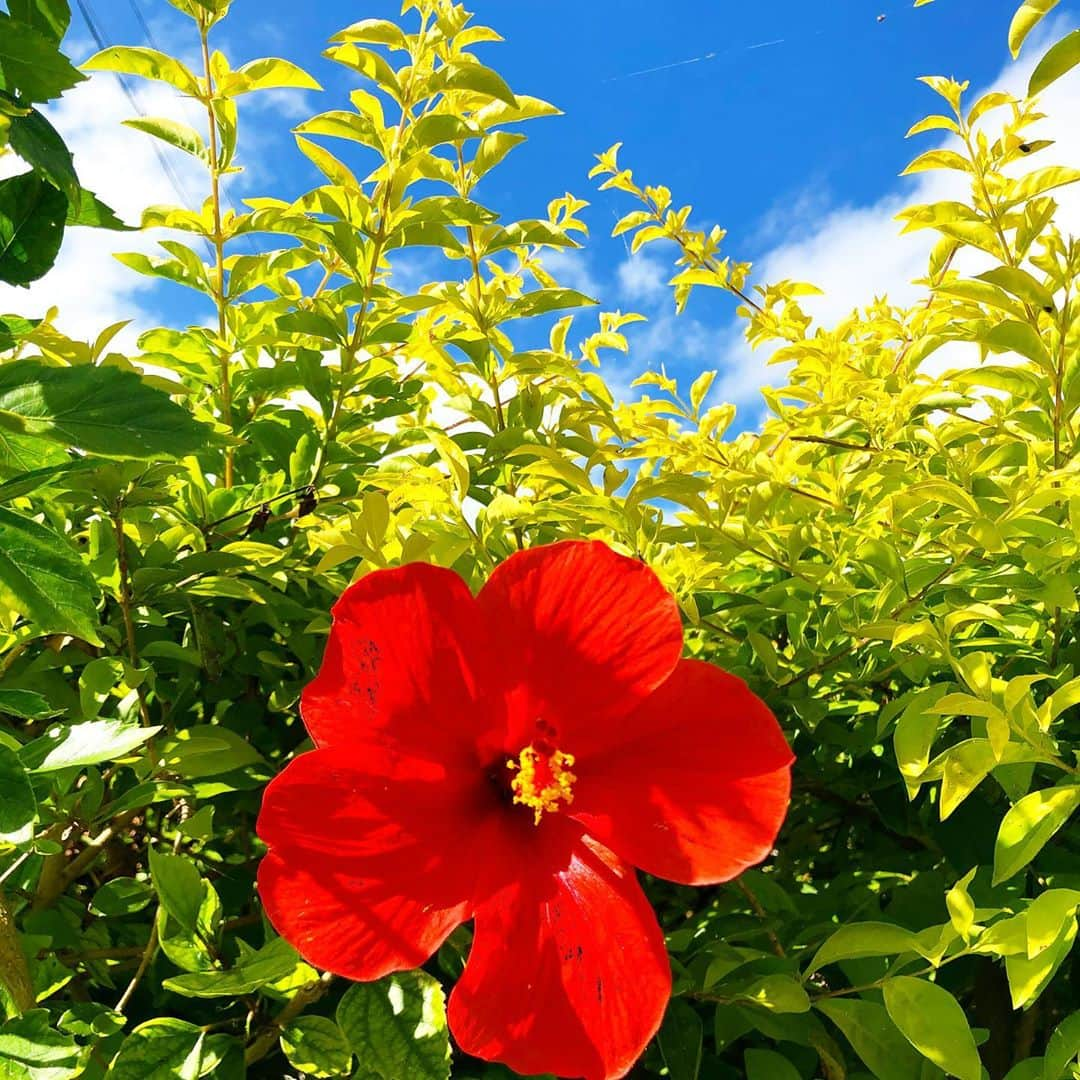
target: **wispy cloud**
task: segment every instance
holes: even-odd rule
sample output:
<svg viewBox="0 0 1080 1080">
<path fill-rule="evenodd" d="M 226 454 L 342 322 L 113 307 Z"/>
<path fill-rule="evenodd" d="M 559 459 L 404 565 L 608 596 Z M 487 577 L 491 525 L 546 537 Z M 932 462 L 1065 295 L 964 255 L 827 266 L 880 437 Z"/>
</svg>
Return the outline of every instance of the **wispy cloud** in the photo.
<svg viewBox="0 0 1080 1080">
<path fill-rule="evenodd" d="M 620 263 L 617 270 L 617 276 L 620 295 L 631 303 L 646 301 L 655 301 L 667 294 L 667 283 L 672 273 L 668 264 L 648 255 L 637 253 Z"/>
<path fill-rule="evenodd" d="M 128 318 L 134 324 L 117 342 L 118 347 L 133 347 L 135 332 L 161 322 L 161 308 L 153 280 L 132 272 L 113 258 L 114 251 L 155 251 L 157 239 L 150 234 L 122 233 L 84 228 L 68 229 L 60 256 L 49 274 L 26 289 L 0 285 L 0 311 L 42 317 L 51 306 L 59 307 L 58 327 L 73 337 L 91 341 L 105 326 Z M 130 224 L 137 224 L 146 205 L 181 201 L 153 149 L 150 137 L 120 124 L 132 115 L 132 107 L 113 75 L 98 73 L 72 90 L 46 111 L 72 151 L 82 184 L 96 193 Z M 183 189 L 198 203 L 206 179 L 199 164 L 178 154 L 170 155 Z M 174 94 L 156 87 L 144 88 L 139 99 L 149 115 L 177 115 L 178 103 Z M 7 174 L 22 171 L 26 166 L 9 154 L 0 164 Z"/>
<path fill-rule="evenodd" d="M 602 295 L 603 288 L 590 265 L 588 256 L 584 250 L 569 249 L 545 250 L 542 260 L 544 267 L 563 286 L 574 289 L 596 299 Z"/>
</svg>

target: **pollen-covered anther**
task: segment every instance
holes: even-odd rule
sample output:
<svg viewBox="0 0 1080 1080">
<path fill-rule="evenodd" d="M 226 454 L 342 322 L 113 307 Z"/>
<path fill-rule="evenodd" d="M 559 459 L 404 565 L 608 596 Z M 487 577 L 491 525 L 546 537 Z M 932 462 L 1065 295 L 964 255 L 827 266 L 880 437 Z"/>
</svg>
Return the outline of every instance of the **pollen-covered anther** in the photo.
<svg viewBox="0 0 1080 1080">
<path fill-rule="evenodd" d="M 516 773 L 512 780 L 513 802 L 531 808 L 534 812 L 534 824 L 539 824 L 543 814 L 559 811 L 561 802 L 569 806 L 573 801 L 573 785 L 577 778 L 571 769 L 575 763 L 575 756 L 557 750 L 552 753 L 545 753 L 530 745 L 521 751 L 517 760 L 511 759 L 507 761 L 507 768 Z"/>
</svg>

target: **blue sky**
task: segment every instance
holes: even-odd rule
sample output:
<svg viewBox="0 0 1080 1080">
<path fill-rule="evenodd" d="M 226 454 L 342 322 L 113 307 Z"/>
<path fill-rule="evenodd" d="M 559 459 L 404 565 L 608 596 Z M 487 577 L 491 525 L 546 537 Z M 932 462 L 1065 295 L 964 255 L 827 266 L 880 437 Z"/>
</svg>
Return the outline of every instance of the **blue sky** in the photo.
<svg viewBox="0 0 1080 1080">
<path fill-rule="evenodd" d="M 500 30 L 506 43 L 482 47 L 481 58 L 502 72 L 515 90 L 547 98 L 566 114 L 526 126 L 530 138 L 477 194 L 507 219 L 542 215 L 548 199 L 570 191 L 594 203 L 584 215 L 593 233 L 586 254 L 560 267 L 568 283 L 593 291 L 605 308 L 640 309 L 653 323 L 634 332 L 634 353 L 608 371 L 621 384 L 644 367 L 661 363 L 684 378 L 705 367 L 731 365 L 739 354 L 729 299 L 698 289 L 686 322 L 673 323 L 659 256 L 627 264 L 623 243 L 608 236 L 616 215 L 629 207 L 617 193 L 598 193 L 586 177 L 595 153 L 621 139 L 623 160 L 641 180 L 668 184 L 680 203 L 692 203 L 699 226 L 718 222 L 730 231 L 726 250 L 735 257 L 810 279 L 836 262 L 851 263 L 852 277 L 867 288 L 903 288 L 906 262 L 879 274 L 878 250 L 858 250 L 860 213 L 874 213 L 875 238 L 887 246 L 896 230 L 888 221 L 894 200 L 917 189 L 896 176 L 919 148 L 902 139 L 910 124 L 935 108 L 934 95 L 915 80 L 922 74 L 951 74 L 983 89 L 1000 78 L 1008 63 L 1005 32 L 1018 0 L 940 0 L 914 11 L 911 0 L 771 0 L 755 4 L 712 0 L 472 0 L 477 19 Z M 237 0 L 216 39 L 235 65 L 256 56 L 281 54 L 304 66 L 324 85 L 325 93 L 277 94 L 243 116 L 240 157 L 253 167 L 234 187 L 235 198 L 257 193 L 292 197 L 319 182 L 319 175 L 294 146 L 289 127 L 318 110 L 347 106 L 345 95 L 359 79 L 319 55 L 329 34 L 362 17 L 398 17 L 397 3 L 326 0 Z M 157 202 L 170 197 L 156 164 L 132 143 L 117 143 L 111 153 L 144 160 L 125 189 L 121 161 L 95 161 L 109 110 L 131 114 L 116 90 L 96 107 L 82 87 L 69 95 L 56 121 L 76 147 L 78 166 L 102 171 L 103 194 L 126 207 L 139 206 L 139 175 Z M 161 46 L 182 55 L 194 51 L 184 20 L 162 0 L 88 0 L 92 14 L 109 43 L 146 44 L 136 7 Z M 142 315 L 168 321 L 204 318 L 183 289 L 124 283 Z M 68 44 L 77 60 L 94 51 L 91 37 L 77 10 Z M 757 374 L 727 380 L 728 396 L 752 395 Z M 1079 3 L 1065 0 L 1056 11 L 1057 22 L 1076 25 Z M 159 92 L 139 90 L 147 112 L 170 108 Z M 847 227 L 848 249 L 832 250 Z M 196 173 L 184 173 L 192 191 L 199 191 Z M 756 417 L 752 401 L 743 423 Z"/>
</svg>

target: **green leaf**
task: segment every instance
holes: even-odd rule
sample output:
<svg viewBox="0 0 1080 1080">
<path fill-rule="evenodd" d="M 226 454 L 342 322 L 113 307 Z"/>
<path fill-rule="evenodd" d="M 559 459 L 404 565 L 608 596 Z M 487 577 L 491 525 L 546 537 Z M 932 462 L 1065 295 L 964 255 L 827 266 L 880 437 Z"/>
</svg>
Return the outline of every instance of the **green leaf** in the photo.
<svg viewBox="0 0 1080 1080">
<path fill-rule="evenodd" d="M 108 1073 L 109 1080 L 197 1080 L 202 1073 L 206 1035 L 199 1027 L 179 1019 L 160 1017 L 139 1025 L 124 1042 Z"/>
<path fill-rule="evenodd" d="M 28 319 L 13 315 L 0 316 L 0 351 L 6 351 L 14 348 L 18 342 L 33 331 L 40 321 Z"/>
<path fill-rule="evenodd" d="M 979 280 L 987 281 L 1004 289 L 1028 303 L 1043 309 L 1053 309 L 1053 298 L 1051 292 L 1031 274 L 1021 268 L 1001 266 L 978 275 Z"/>
<path fill-rule="evenodd" d="M 152 845 L 149 849 L 149 863 L 152 881 L 163 909 L 185 932 L 196 934 L 199 924 L 199 914 L 204 898 L 203 882 L 196 867 L 185 857 L 159 852 Z"/>
<path fill-rule="evenodd" d="M 1026 866 L 1065 823 L 1080 804 L 1080 784 L 1038 790 L 1025 796 L 1012 806 L 1001 823 L 995 843 L 993 885 L 1007 880 Z"/>
<path fill-rule="evenodd" d="M 478 63 L 454 61 L 443 66 L 435 75 L 431 84 L 433 89 L 467 91 L 475 93 L 500 101 L 513 108 L 517 106 L 517 100 L 509 87 L 497 72 Z"/>
<path fill-rule="evenodd" d="M 209 160 L 206 146 L 200 133 L 189 125 L 167 118 L 147 117 L 122 121 L 124 125 L 151 135 L 184 152 L 204 162 Z"/>
<path fill-rule="evenodd" d="M 448 1080 L 450 1069 L 450 1052 L 443 990 L 438 982 L 422 970 L 395 974 L 373 983 L 354 985 L 346 992 L 337 1009 L 336 1020 L 364 1067 L 383 1080 Z"/>
<path fill-rule="evenodd" d="M 1056 80 L 1080 63 L 1080 28 L 1072 31 L 1064 38 L 1051 47 L 1036 67 L 1031 77 L 1028 88 L 1028 95 L 1033 96 L 1040 93 Z"/>
<path fill-rule="evenodd" d="M 801 1074 L 788 1058 L 776 1051 L 768 1049 L 748 1048 L 744 1053 L 745 1080 L 801 1080 Z"/>
<path fill-rule="evenodd" d="M 36 634 L 64 633 L 73 634 L 93 644 L 100 644 L 96 603 L 98 590 L 88 570 L 66 539 L 35 521 L 0 507 L 0 601 L 21 614 L 33 625 Z"/>
<path fill-rule="evenodd" d="M 61 480 L 65 477 L 75 473 L 90 471 L 100 468 L 102 464 L 101 460 L 87 459 L 79 459 L 32 470 L 13 477 L 0 484 L 0 502 L 11 500 L 50 484 L 53 480 Z"/>
<path fill-rule="evenodd" d="M 1021 954 L 1005 956 L 1005 964 L 1014 1010 L 1024 1008 L 1040 996 L 1071 951 L 1077 935 L 1077 923 L 1074 915 L 1069 914 L 1060 927 L 1056 936 L 1049 946 L 1033 957 Z"/>
<path fill-rule="evenodd" d="M 226 78 L 219 89 L 221 93 L 233 96 L 266 89 L 279 88 L 318 90 L 323 88 L 309 74 L 292 62 L 274 57 L 251 60 Z"/>
<path fill-rule="evenodd" d="M 739 996 L 748 998 L 770 1011 L 780 1013 L 804 1013 L 810 1010 L 809 997 L 801 984 L 791 976 L 777 973 L 763 976 L 755 980 L 744 990 L 740 991 Z"/>
<path fill-rule="evenodd" d="M 111 717 L 70 725 L 55 724 L 39 737 L 24 746 L 20 754 L 24 764 L 33 773 L 46 773 L 68 768 L 81 767 L 124 758 L 152 737 L 161 728 L 136 726 Z"/>
<path fill-rule="evenodd" d="M 918 942 L 915 934 L 900 926 L 878 922 L 865 922 L 841 926 L 820 947 L 806 971 L 806 975 L 812 974 L 829 963 L 862 957 L 885 956 L 918 950 Z"/>
<path fill-rule="evenodd" d="M 74 168 L 72 156 L 61 137 L 49 121 L 34 108 L 25 115 L 12 118 L 9 129 L 9 141 L 12 150 L 36 171 L 62 192 L 69 202 L 78 200 L 79 184 Z"/>
<path fill-rule="evenodd" d="M 701 1066 L 703 1043 L 703 1028 L 700 1016 L 690 1004 L 674 997 L 668 1007 L 666 1015 L 657 1037 L 659 1047 L 671 1080 L 697 1080 Z"/>
<path fill-rule="evenodd" d="M 37 173 L 27 172 L 0 181 L 0 281 L 25 286 L 43 276 L 53 265 L 62 241 L 68 202 L 63 194 Z"/>
<path fill-rule="evenodd" d="M 238 768 L 264 762 L 264 758 L 241 736 L 229 729 L 219 725 L 196 725 L 178 732 L 176 736 L 163 742 L 157 751 L 159 760 L 170 771 L 188 779 L 194 779 L 217 775 Z"/>
<path fill-rule="evenodd" d="M 204 998 L 241 996 L 293 974 L 300 962 L 297 952 L 282 938 L 276 938 L 229 971 L 208 971 L 175 976 L 163 981 L 164 988 L 187 997 Z"/>
<path fill-rule="evenodd" d="M 107 917 L 118 917 L 136 913 L 148 906 L 154 897 L 154 891 L 148 883 L 128 877 L 117 877 L 107 882 L 98 889 L 89 906 L 92 913 Z"/>
<path fill-rule="evenodd" d="M 889 1017 L 887 1011 L 878 1003 L 852 998 L 818 999 L 814 1006 L 839 1028 L 859 1057 L 877 1080 L 908 1080 L 919 1075 L 921 1065 L 919 1056 Z"/>
<path fill-rule="evenodd" d="M 526 294 L 511 302 L 506 309 L 505 319 L 524 318 L 544 314 L 551 311 L 596 305 L 597 301 L 575 290 L 554 288 L 537 290 Z"/>
<path fill-rule="evenodd" d="M 904 1036 L 918 1051 L 945 1071 L 962 1080 L 980 1080 L 982 1073 L 981 1063 L 973 1036 L 962 1008 L 950 993 L 936 984 L 923 979 L 907 976 L 897 976 L 885 980 L 882 987 L 886 1008 L 890 1018 Z"/>
<path fill-rule="evenodd" d="M 0 713 L 5 713 L 25 719 L 40 719 L 55 715 L 58 711 L 50 706 L 47 700 L 41 695 L 35 692 L 19 689 L 0 689 Z"/>
<path fill-rule="evenodd" d="M 183 63 L 155 49 L 142 47 L 112 46 L 100 51 L 83 63 L 83 70 L 100 71 L 110 71 L 138 76 L 167 83 L 188 96 L 198 97 L 199 89 L 197 78 Z"/>
<path fill-rule="evenodd" d="M 1080 902 L 1080 890 L 1052 888 L 1041 893 L 1031 902 L 1026 912 L 1027 956 L 1032 959 L 1051 946 L 1060 934 L 1064 924 L 1073 917 Z"/>
<path fill-rule="evenodd" d="M 183 456 L 204 449 L 212 437 L 211 430 L 194 419 L 189 411 L 173 402 L 167 393 L 147 385 L 137 373 L 106 366 L 48 367 L 34 360 L 19 360 L 0 367 L 0 426 L 24 435 L 47 438 L 59 443 L 112 457 L 140 459 Z"/>
<path fill-rule="evenodd" d="M 57 44 L 61 42 L 70 23 L 71 15 L 68 0 L 8 0 L 8 9 L 13 19 L 28 24 L 44 36 Z"/>
<path fill-rule="evenodd" d="M 67 213 L 66 224 L 72 226 L 97 227 L 113 231 L 136 231 L 134 227 L 126 224 L 115 214 L 113 210 L 87 189 L 79 188 L 78 200 L 69 204 Z"/>
<path fill-rule="evenodd" d="M 0 742 L 0 841 L 13 844 L 24 844 L 32 839 L 34 823 L 37 819 L 37 805 L 30 779 L 16 753 Z"/>
<path fill-rule="evenodd" d="M 80 1075 L 83 1070 L 78 1065 L 80 1047 L 70 1035 L 60 1033 L 52 1028 L 49 1012 L 45 1009 L 33 1009 L 20 1016 L 7 1020 L 0 1028 L 0 1068 L 6 1065 L 14 1066 L 10 1072 L 0 1071 L 3 1080 L 44 1080 L 63 1080 Z"/>
<path fill-rule="evenodd" d="M 330 1078 L 348 1075 L 352 1064 L 352 1052 L 343 1032 L 333 1021 L 321 1016 L 302 1016 L 288 1024 L 281 1033 L 280 1042 L 284 1054 L 293 1067 L 307 1075 L 322 1078 Z"/>
<path fill-rule="evenodd" d="M 981 334 L 979 339 L 996 352 L 1014 352 L 1032 361 L 1048 374 L 1053 368 L 1053 363 L 1045 344 L 1035 329 L 1029 324 L 1016 321 L 1006 321 Z"/>
<path fill-rule="evenodd" d="M 1067 1065 L 1080 1054 L 1080 1011 L 1076 1011 L 1061 1021 L 1047 1043 L 1044 1060 L 1043 1073 L 1043 1080 L 1061 1080 Z"/>
<path fill-rule="evenodd" d="M 1016 12 L 1009 27 L 1008 36 L 1008 42 L 1010 50 L 1014 59 L 1018 56 L 1024 41 L 1031 32 L 1053 8 L 1057 6 L 1059 0 L 1025 0 Z"/>
<path fill-rule="evenodd" d="M 329 40 L 335 43 L 357 43 L 382 45 L 394 50 L 407 50 L 408 42 L 402 29 L 391 21 L 381 19 L 369 18 L 353 24 L 332 36 Z"/>
<path fill-rule="evenodd" d="M 0 12 L 0 90 L 17 91 L 22 98 L 31 102 L 44 102 L 60 96 L 66 90 L 86 79 L 58 49 L 50 37 L 24 22 L 16 21 Z"/>
</svg>

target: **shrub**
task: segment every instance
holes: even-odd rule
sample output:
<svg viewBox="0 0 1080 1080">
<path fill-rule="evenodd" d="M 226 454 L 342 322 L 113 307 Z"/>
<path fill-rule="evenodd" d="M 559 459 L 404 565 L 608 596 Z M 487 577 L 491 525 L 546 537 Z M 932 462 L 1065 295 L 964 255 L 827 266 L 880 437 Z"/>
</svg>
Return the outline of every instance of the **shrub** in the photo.
<svg viewBox="0 0 1080 1080">
<path fill-rule="evenodd" d="M 0 984 L 2 1073 L 16 1078 L 324 1075 L 444 1078 L 450 1065 L 442 996 L 468 956 L 469 933 L 457 931 L 423 972 L 356 989 L 311 969 L 264 921 L 253 881 L 263 850 L 253 830 L 263 786 L 304 743 L 297 698 L 318 667 L 334 599 L 365 572 L 420 559 L 453 568 L 476 588 L 512 551 L 568 537 L 598 538 L 649 563 L 679 600 L 689 654 L 741 675 L 773 708 L 797 756 L 791 809 L 774 857 L 730 884 L 698 890 L 647 880 L 676 972 L 665 1026 L 632 1075 L 717 1078 L 989 1076 L 1053 1080 L 1073 1074 L 1080 1041 L 1076 940 L 1080 851 L 1068 824 L 1080 800 L 1077 757 L 1079 514 L 1076 413 L 1080 400 L 1080 242 L 1056 229 L 1053 191 L 1080 178 L 1026 131 L 1039 116 L 1034 95 L 1078 61 L 1077 30 L 1049 50 L 1023 100 L 995 92 L 971 103 L 965 83 L 927 78 L 941 111 L 915 128 L 945 135 L 908 170 L 950 169 L 971 185 L 968 199 L 909 208 L 902 221 L 934 235 L 922 300 L 905 310 L 881 300 L 828 328 L 804 313 L 805 283 L 751 284 L 752 268 L 721 255 L 722 231 L 695 232 L 665 187 L 640 186 L 611 149 L 593 172 L 635 203 L 616 232 L 678 247 L 677 306 L 702 286 L 732 293 L 751 341 L 790 367 L 760 430 L 724 438 L 734 409 L 711 401 L 712 371 L 683 391 L 661 372 L 638 380 L 648 394 L 618 402 L 596 369 L 603 350 L 626 350 L 626 314 L 601 312 L 598 329 L 577 341 L 569 313 L 592 303 L 544 270 L 544 253 L 579 246 L 585 202 L 566 194 L 535 219 L 506 223 L 473 197 L 478 183 L 523 141 L 517 127 L 555 109 L 508 86 L 473 50 L 497 37 L 446 0 L 408 0 L 402 25 L 367 19 L 334 37 L 328 56 L 366 78 L 365 88 L 297 127 L 297 143 L 326 181 L 293 202 L 267 197 L 230 209 L 221 182 L 238 167 L 237 97 L 314 81 L 285 59 L 232 64 L 206 44 L 228 0 L 169 0 L 188 14 L 206 69 L 146 49 L 108 48 L 86 66 L 160 80 L 206 107 L 206 131 L 163 118 L 136 125 L 207 166 L 209 198 L 197 209 L 149 207 L 142 226 L 173 230 L 161 257 L 120 256 L 135 271 L 195 289 L 214 306 L 214 325 L 149 330 L 129 358 L 110 349 L 114 326 L 90 344 L 66 338 L 48 318 L 0 318 Z M 56 46 L 66 24 L 64 0 L 11 3 L 2 16 L 0 132 L 31 169 L 0 184 L 0 277 L 23 284 L 47 270 L 68 223 L 119 224 L 79 183 L 58 136 L 34 108 L 78 79 Z M 405 294 L 395 287 L 394 259 L 418 246 L 441 253 L 446 276 Z M 1014 54 L 1054 0 L 1028 0 L 1010 30 Z M 456 1055 L 454 1076 L 492 1080 L 506 1070 Z"/>
</svg>

